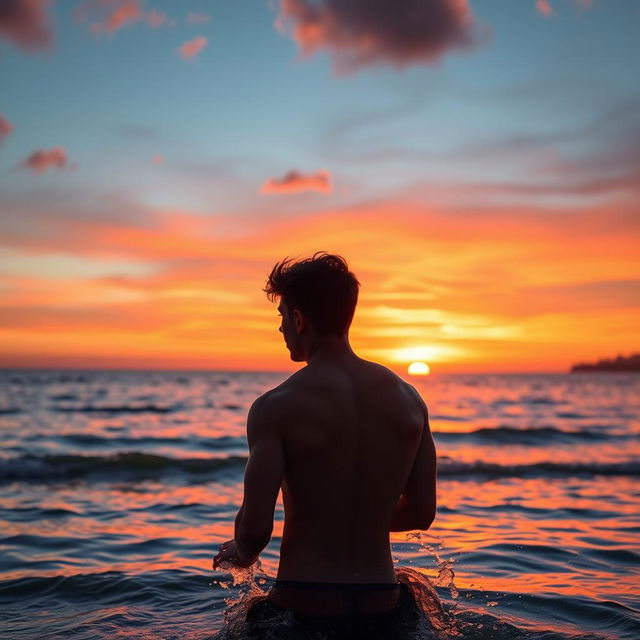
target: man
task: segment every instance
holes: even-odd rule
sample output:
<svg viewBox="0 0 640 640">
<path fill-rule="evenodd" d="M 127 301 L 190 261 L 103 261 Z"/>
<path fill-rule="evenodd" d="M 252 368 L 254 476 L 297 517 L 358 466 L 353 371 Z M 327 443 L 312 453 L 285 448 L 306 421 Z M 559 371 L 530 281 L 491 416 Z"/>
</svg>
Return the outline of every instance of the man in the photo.
<svg viewBox="0 0 640 640">
<path fill-rule="evenodd" d="M 436 512 L 436 454 L 429 427 L 427 408 L 417 391 L 387 368 L 359 358 L 349 346 L 348 332 L 355 310 L 360 285 L 342 257 L 318 251 L 312 258 L 296 262 L 286 258 L 272 269 L 265 290 L 271 301 L 279 300 L 280 329 L 292 360 L 308 364 L 254 402 L 248 415 L 247 432 L 250 453 L 245 472 L 244 499 L 235 521 L 234 539 L 222 544 L 213 564 L 215 569 L 224 561 L 243 567 L 251 566 L 268 543 L 273 529 L 273 515 L 278 493 L 282 488 L 285 518 L 276 583 L 269 593 L 268 605 L 304 616 L 326 617 L 331 620 L 360 618 L 397 612 L 402 594 L 394 569 L 388 532 L 430 528 Z"/>
</svg>

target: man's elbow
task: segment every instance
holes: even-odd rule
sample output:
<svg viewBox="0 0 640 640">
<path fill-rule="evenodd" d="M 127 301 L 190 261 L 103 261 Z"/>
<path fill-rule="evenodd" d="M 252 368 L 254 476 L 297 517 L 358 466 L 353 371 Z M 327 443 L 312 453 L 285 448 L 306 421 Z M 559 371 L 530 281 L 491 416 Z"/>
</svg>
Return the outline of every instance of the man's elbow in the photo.
<svg viewBox="0 0 640 640">
<path fill-rule="evenodd" d="M 420 519 L 416 528 L 424 531 L 428 530 L 431 526 L 435 518 L 435 511 L 433 514 L 429 514 L 427 517 Z"/>
<path fill-rule="evenodd" d="M 423 511 L 420 515 L 416 524 L 419 525 L 415 528 L 422 530 L 428 530 L 431 526 L 435 518 L 436 514 L 436 509 L 435 504 L 429 507 L 428 509 Z"/>
</svg>

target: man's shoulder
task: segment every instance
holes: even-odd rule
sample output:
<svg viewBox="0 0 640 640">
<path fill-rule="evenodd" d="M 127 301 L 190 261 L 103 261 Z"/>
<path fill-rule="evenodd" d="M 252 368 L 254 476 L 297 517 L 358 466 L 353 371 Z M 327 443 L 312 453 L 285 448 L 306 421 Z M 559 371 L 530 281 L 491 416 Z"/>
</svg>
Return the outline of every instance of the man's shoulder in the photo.
<svg viewBox="0 0 640 640">
<path fill-rule="evenodd" d="M 370 361 L 364 361 L 371 371 L 379 380 L 383 384 L 390 385 L 394 385 L 413 396 L 414 395 L 421 396 L 414 386 L 407 382 L 403 378 L 387 367 L 378 363 Z"/>
<path fill-rule="evenodd" d="M 254 401 L 250 410 L 253 414 L 259 414 L 263 415 L 268 412 L 270 415 L 280 413 L 290 405 L 294 399 L 294 391 L 291 386 L 286 384 L 288 380 L 265 392 Z"/>
<path fill-rule="evenodd" d="M 415 387 L 393 371 L 378 363 L 371 362 L 367 364 L 373 365 L 375 369 L 380 376 L 382 381 L 388 385 L 393 385 L 407 396 L 418 403 L 418 405 L 426 410 L 426 405 L 420 393 Z"/>
</svg>

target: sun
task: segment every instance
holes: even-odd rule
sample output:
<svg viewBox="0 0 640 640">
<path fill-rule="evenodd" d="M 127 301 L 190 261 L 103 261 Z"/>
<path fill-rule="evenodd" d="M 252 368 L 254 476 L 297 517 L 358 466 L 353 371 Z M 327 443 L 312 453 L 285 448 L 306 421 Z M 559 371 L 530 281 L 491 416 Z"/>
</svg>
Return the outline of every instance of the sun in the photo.
<svg viewBox="0 0 640 640">
<path fill-rule="evenodd" d="M 408 373 L 411 375 L 428 375 L 430 372 L 430 368 L 425 362 L 417 361 L 411 363 L 408 368 Z"/>
</svg>

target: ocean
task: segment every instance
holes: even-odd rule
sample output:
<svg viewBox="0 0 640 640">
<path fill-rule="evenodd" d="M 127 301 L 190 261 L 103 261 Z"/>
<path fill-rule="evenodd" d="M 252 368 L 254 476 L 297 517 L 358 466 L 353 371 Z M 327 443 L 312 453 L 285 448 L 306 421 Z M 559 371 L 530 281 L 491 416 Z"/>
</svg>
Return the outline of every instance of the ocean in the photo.
<svg viewBox="0 0 640 640">
<path fill-rule="evenodd" d="M 244 420 L 254 398 L 287 378 L 285 373 L 58 371 L 4 370 L 0 374 L 0 636 L 1 640 L 130 638 L 197 639 L 229 636 L 234 614 L 249 599 L 269 588 L 277 570 L 283 511 L 278 502 L 273 538 L 261 557 L 260 571 L 245 576 L 213 571 L 210 565 L 220 543 L 232 537 L 233 520 L 242 500 L 242 478 L 247 455 Z M 441 375 L 408 378 L 426 400 L 439 459 L 438 514 L 429 532 L 390 534 L 396 569 L 417 575 L 433 590 L 433 604 L 445 622 L 439 632 L 442 637 L 533 640 L 640 639 L 640 485 L 640 375 L 587 372 L 583 374 Z"/>
</svg>

